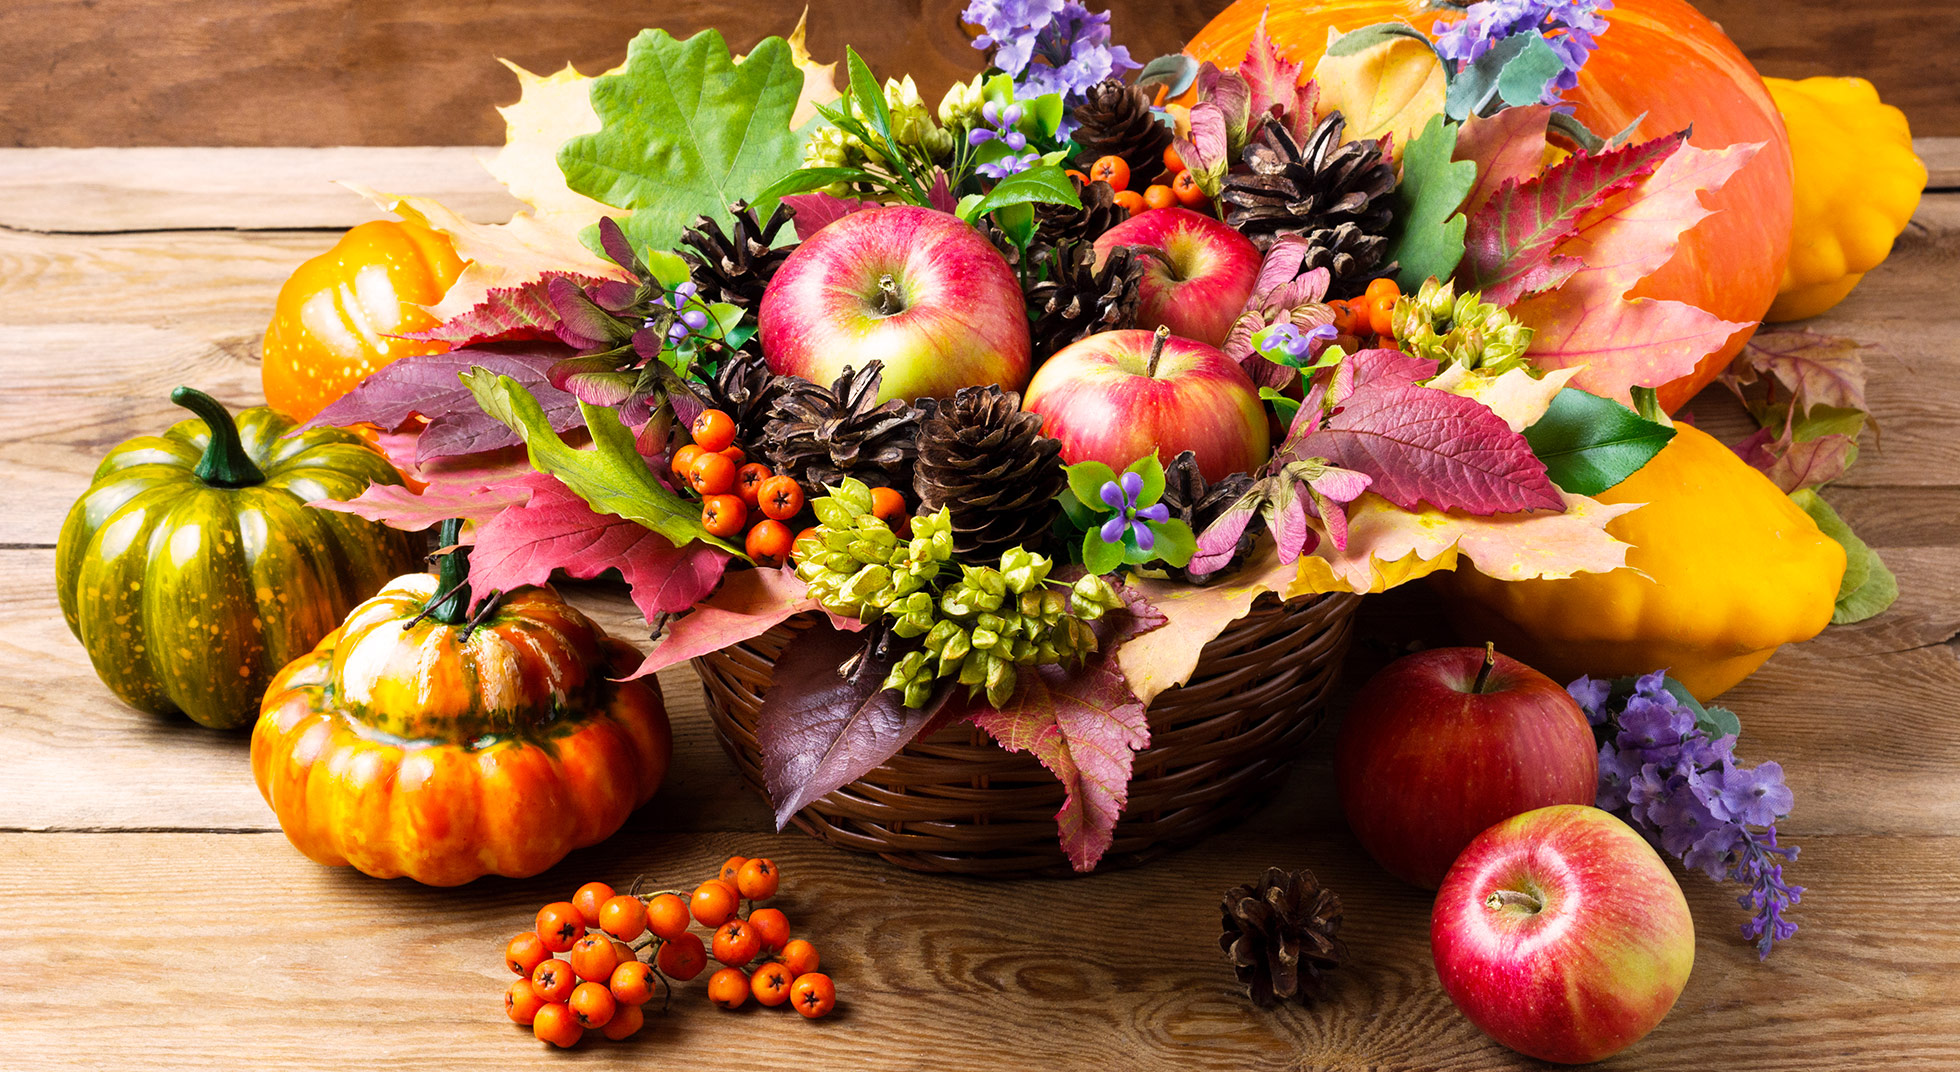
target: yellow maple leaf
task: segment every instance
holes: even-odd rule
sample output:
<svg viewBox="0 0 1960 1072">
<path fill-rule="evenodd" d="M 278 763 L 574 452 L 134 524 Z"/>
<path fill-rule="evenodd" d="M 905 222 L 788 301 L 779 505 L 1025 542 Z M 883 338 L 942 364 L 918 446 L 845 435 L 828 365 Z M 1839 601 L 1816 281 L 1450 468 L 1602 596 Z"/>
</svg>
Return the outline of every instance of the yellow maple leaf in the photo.
<svg viewBox="0 0 1960 1072">
<path fill-rule="evenodd" d="M 520 81 L 520 98 L 516 104 L 497 108 L 506 122 L 506 142 L 484 165 L 514 196 L 530 205 L 534 218 L 574 234 L 613 209 L 568 188 L 556 157 L 561 146 L 571 137 L 598 132 L 602 125 L 590 102 L 590 88 L 595 78 L 582 75 L 569 64 L 556 73 L 541 77 L 506 59 L 501 61 Z"/>
<path fill-rule="evenodd" d="M 1408 37 L 1394 36 L 1346 57 L 1324 52 L 1312 75 L 1320 90 L 1317 112 L 1323 116 L 1338 109 L 1346 119 L 1342 142 L 1393 135 L 1392 153 L 1395 159 L 1431 117 L 1443 111 L 1446 89 L 1445 72 L 1433 49 Z M 1338 33 L 1330 29 L 1330 45 Z"/>
<path fill-rule="evenodd" d="M 1213 585 L 1195 585 L 1179 580 L 1132 576 L 1125 581 L 1168 618 L 1167 626 L 1128 638 L 1117 651 L 1117 659 L 1129 687 L 1139 700 L 1147 704 L 1163 691 L 1187 681 L 1197 666 L 1203 647 L 1234 621 L 1245 616 L 1256 598 L 1285 587 L 1293 575 L 1293 566 L 1279 563 L 1275 543 L 1269 538 L 1260 541 L 1245 563 L 1228 579 Z"/>
<path fill-rule="evenodd" d="M 795 28 L 786 40 L 791 50 L 793 62 L 804 73 L 804 84 L 790 121 L 791 129 L 798 129 L 817 116 L 816 105 L 834 102 L 843 95 L 835 82 L 836 62 L 817 64 L 806 47 L 807 5 Z"/>
</svg>

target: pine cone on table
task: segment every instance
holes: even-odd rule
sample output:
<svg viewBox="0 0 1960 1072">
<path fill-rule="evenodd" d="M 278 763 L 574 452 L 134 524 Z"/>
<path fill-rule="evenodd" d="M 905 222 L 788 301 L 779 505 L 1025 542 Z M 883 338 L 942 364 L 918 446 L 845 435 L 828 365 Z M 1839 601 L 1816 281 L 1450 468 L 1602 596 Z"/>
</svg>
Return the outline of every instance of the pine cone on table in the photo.
<svg viewBox="0 0 1960 1072">
<path fill-rule="evenodd" d="M 1072 114 L 1079 124 L 1071 137 L 1082 150 L 1081 155 L 1091 161 L 1106 155 L 1121 156 L 1130 167 L 1129 188 L 1141 191 L 1164 172 L 1163 152 L 1173 143 L 1172 130 L 1156 118 L 1145 90 L 1112 77 L 1090 87 Z"/>
<path fill-rule="evenodd" d="M 1308 1005 L 1319 993 L 1325 973 L 1338 966 L 1346 951 L 1337 934 L 1343 917 L 1340 896 L 1320 885 L 1311 871 L 1286 872 L 1274 866 L 1257 883 L 1232 888 L 1223 895 L 1221 948 L 1232 962 L 1239 981 L 1247 986 L 1249 994 L 1262 1007 L 1293 1000 Z"/>
<path fill-rule="evenodd" d="M 1176 456 L 1165 468 L 1165 489 L 1160 501 L 1168 507 L 1171 518 L 1185 522 L 1195 534 L 1200 534 L 1230 506 L 1252 488 L 1254 480 L 1250 473 L 1237 473 L 1213 483 L 1207 483 L 1198 466 L 1194 452 L 1187 450 Z M 1248 526 L 1232 559 L 1223 567 L 1210 573 L 1193 576 L 1186 567 L 1171 572 L 1182 581 L 1206 585 L 1230 575 L 1240 564 L 1254 543 L 1260 526 L 1256 523 Z"/>
<path fill-rule="evenodd" d="M 851 476 L 870 486 L 903 489 L 912 485 L 912 463 L 918 452 L 922 410 L 901 399 L 877 402 L 883 363 L 874 360 L 857 369 L 848 368 L 828 389 L 793 376 L 772 407 L 755 449 L 777 474 L 793 476 L 811 497 L 823 495 L 823 488 Z"/>
<path fill-rule="evenodd" d="M 926 513 L 945 507 L 950 511 L 956 558 L 974 565 L 997 563 L 1002 552 L 1018 545 L 1037 552 L 1049 541 L 1051 526 L 1061 510 L 1057 497 L 1066 483 L 1059 441 L 1041 436 L 1041 416 L 1020 410 L 1020 394 L 992 385 L 961 388 L 951 399 L 942 399 L 922 424 L 912 485 Z"/>
<path fill-rule="evenodd" d="M 1329 299 L 1361 295 L 1370 279 L 1392 274 L 1397 265 L 1383 262 L 1388 246 L 1387 232 L 1392 222 L 1391 196 L 1396 185 L 1396 170 L 1378 138 L 1339 142 L 1346 121 L 1337 110 L 1318 124 L 1303 148 L 1276 119 L 1266 117 L 1239 164 L 1226 175 L 1220 197 L 1225 206 L 1225 220 L 1265 251 L 1283 234 L 1303 236 L 1311 247 L 1302 268 L 1326 267 L 1331 275 Z"/>
<path fill-rule="evenodd" d="M 1031 326 L 1032 354 L 1036 366 L 1061 349 L 1093 333 L 1135 327 L 1146 260 L 1131 247 L 1116 247 L 1100 269 L 1095 266 L 1096 252 L 1091 241 L 1074 240 L 1043 251 L 1039 262 L 1044 278 L 1026 288 L 1028 308 L 1034 318 Z"/>
<path fill-rule="evenodd" d="M 766 221 L 760 221 L 747 203 L 739 200 L 729 205 L 734 225 L 726 232 L 719 221 L 702 214 L 680 238 L 680 256 L 687 262 L 702 301 L 731 303 L 753 314 L 759 310 L 761 298 L 775 271 L 795 247 L 794 243 L 778 248 L 772 245 L 782 228 L 795 216 L 795 209 L 780 202 Z"/>
</svg>

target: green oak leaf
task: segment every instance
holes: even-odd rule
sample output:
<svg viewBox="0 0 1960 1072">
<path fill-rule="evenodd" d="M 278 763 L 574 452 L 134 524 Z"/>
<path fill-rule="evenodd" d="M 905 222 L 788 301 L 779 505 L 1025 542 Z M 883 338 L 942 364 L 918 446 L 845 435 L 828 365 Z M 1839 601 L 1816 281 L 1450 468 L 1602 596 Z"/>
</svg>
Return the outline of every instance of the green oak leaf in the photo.
<svg viewBox="0 0 1960 1072">
<path fill-rule="evenodd" d="M 612 409 L 578 403 L 593 442 L 592 450 L 582 450 L 568 445 L 552 430 L 543 409 L 528 390 L 511 378 L 479 367 L 459 374 L 484 412 L 512 429 L 524 440 L 532 467 L 555 476 L 595 510 L 633 521 L 667 538 L 676 548 L 698 539 L 740 555 L 740 550 L 708 533 L 700 522 L 700 507 L 662 486 L 638 451 L 633 436 Z"/>
<path fill-rule="evenodd" d="M 1841 544 L 1846 551 L 1847 565 L 1840 587 L 1832 620 L 1832 624 L 1847 624 L 1866 620 L 1884 611 L 1897 599 L 1899 592 L 1896 576 L 1864 541 L 1856 535 L 1829 504 L 1812 489 L 1800 489 L 1789 496 L 1816 522 L 1823 533 Z"/>
<path fill-rule="evenodd" d="M 612 207 L 633 210 L 622 226 L 636 248 L 670 249 L 696 217 L 704 214 L 732 226 L 726 205 L 738 199 L 750 200 L 759 215 L 774 207 L 756 195 L 801 162 L 801 146 L 789 123 L 805 81 L 788 44 L 778 36 L 765 39 L 737 65 L 718 31 L 706 30 L 681 42 L 662 30 L 646 30 L 631 42 L 624 71 L 595 79 L 590 96 L 602 129 L 567 140 L 557 153 L 569 188 Z"/>
<path fill-rule="evenodd" d="M 1616 401 L 1568 387 L 1558 392 L 1542 417 L 1522 433 L 1533 452 L 1545 465 L 1551 481 L 1569 493 L 1592 496 L 1610 489 L 1647 464 L 1676 435 L 1673 428 L 1642 417 Z"/>
<path fill-rule="evenodd" d="M 1404 152 L 1402 181 L 1395 191 L 1394 222 L 1385 258 L 1399 263 L 1396 280 L 1405 292 L 1414 293 L 1428 278 L 1449 279 L 1464 255 L 1467 219 L 1458 211 L 1477 180 L 1476 163 L 1451 160 L 1460 127 L 1434 115 Z"/>
</svg>

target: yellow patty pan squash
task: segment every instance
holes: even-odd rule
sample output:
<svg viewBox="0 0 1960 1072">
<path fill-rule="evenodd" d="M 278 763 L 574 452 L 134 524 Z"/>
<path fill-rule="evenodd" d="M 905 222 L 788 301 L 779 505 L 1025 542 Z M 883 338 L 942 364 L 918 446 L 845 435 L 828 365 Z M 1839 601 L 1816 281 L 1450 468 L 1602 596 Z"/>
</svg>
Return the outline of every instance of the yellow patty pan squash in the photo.
<svg viewBox="0 0 1960 1072">
<path fill-rule="evenodd" d="M 1810 639 L 1829 624 L 1846 563 L 1845 551 L 1767 478 L 1710 435 L 1681 423 L 1673 440 L 1642 469 L 1596 498 L 1603 502 L 1648 504 L 1610 522 L 1606 531 L 1631 545 L 1625 570 L 1553 580 L 1498 582 L 1468 567 L 1433 576 L 1460 628 L 1472 639 L 1495 641 L 1499 649 L 1562 682 L 1587 674 L 1611 678 L 1666 668 L 1699 699 L 1707 700 L 1735 686 L 1765 662 L 1779 645 Z"/>
<path fill-rule="evenodd" d="M 344 624 L 274 677 L 252 738 L 251 765 L 259 788 L 291 842 L 313 860 L 384 878 L 406 876 L 429 885 L 453 887 L 487 874 L 524 878 L 546 870 L 570 852 L 610 837 L 654 794 L 668 769 L 672 745 L 669 723 L 655 679 L 617 680 L 638 665 L 639 655 L 546 587 L 521 587 L 472 609 L 460 551 L 444 556 L 440 577 L 418 572 L 397 578 L 349 614 Z M 443 542 L 454 543 L 455 529 L 445 528 Z"/>
<path fill-rule="evenodd" d="M 1929 174 L 1913 151 L 1907 120 L 1899 109 L 1881 102 L 1873 85 L 1861 78 L 1814 77 L 1798 81 L 1776 78 L 1764 79 L 1783 117 L 1791 145 L 1795 173 L 1792 245 L 1778 295 L 1764 319 L 1774 323 L 1816 316 L 1842 301 L 1866 273 L 1884 260 L 1916 209 Z"/>
</svg>

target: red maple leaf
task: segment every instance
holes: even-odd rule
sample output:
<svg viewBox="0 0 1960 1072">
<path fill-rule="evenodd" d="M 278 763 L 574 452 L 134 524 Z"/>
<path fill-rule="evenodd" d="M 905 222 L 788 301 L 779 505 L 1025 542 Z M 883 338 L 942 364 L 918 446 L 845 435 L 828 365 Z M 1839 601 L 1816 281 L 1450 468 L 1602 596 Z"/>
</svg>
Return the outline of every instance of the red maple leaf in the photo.
<svg viewBox="0 0 1960 1072">
<path fill-rule="evenodd" d="M 563 278 L 581 287 L 598 287 L 607 282 L 596 278 L 568 273 L 549 272 L 519 286 L 488 290 L 482 302 L 426 331 L 410 334 L 407 338 L 448 342 L 453 346 L 465 346 L 479 343 L 555 339 L 559 316 L 549 301 L 548 290 L 552 278 Z"/>
<path fill-rule="evenodd" d="M 1263 13 L 1245 55 L 1236 72 L 1247 82 L 1250 96 L 1250 116 L 1254 122 L 1270 113 L 1279 116 L 1289 132 L 1301 145 L 1306 142 L 1314 126 L 1319 87 L 1312 81 L 1301 84 L 1302 64 L 1285 58 L 1266 31 Z"/>
</svg>

